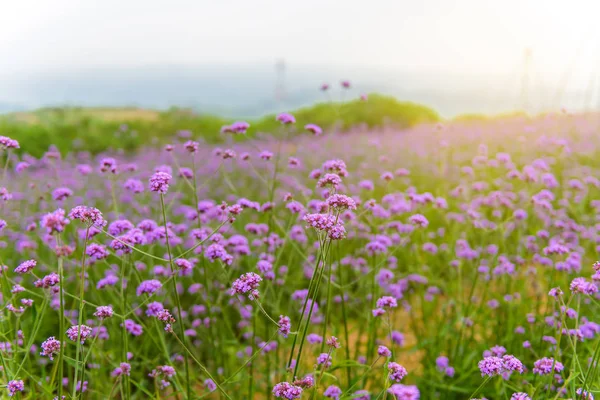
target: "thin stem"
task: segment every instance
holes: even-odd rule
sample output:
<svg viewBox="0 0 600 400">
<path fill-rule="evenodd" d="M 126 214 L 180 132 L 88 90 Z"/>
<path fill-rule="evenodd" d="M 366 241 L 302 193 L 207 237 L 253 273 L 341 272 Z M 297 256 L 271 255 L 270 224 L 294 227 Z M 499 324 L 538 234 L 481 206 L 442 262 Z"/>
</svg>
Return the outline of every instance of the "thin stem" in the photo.
<svg viewBox="0 0 600 400">
<path fill-rule="evenodd" d="M 62 257 L 58 257 L 59 285 L 59 332 L 60 350 L 58 363 L 59 363 L 58 395 L 58 399 L 62 399 L 63 387 L 62 383 L 64 371 L 64 353 L 66 348 L 65 345 L 65 334 L 64 317 L 65 313 L 64 308 L 64 290 L 63 285 L 65 284 L 64 280 L 63 261 Z M 60 245 L 60 236 L 56 237 L 57 246 Z"/>
<path fill-rule="evenodd" d="M 172 282 L 173 290 L 175 297 L 179 323 L 180 334 L 185 341 L 184 327 L 183 324 L 184 322 L 182 318 L 180 297 L 177 288 L 177 275 L 178 271 L 175 270 L 169 239 L 167 222 L 164 198 L 164 194 L 160 193 L 160 197 L 161 207 L 164 224 L 166 245 L 169 258 L 170 270 L 173 277 Z M 189 365 L 189 360 L 186 352 L 184 355 L 185 361 L 186 387 L 187 399 L 191 399 L 191 387 Z"/>
<path fill-rule="evenodd" d="M 73 385 L 73 399 L 77 399 L 77 381 L 79 369 L 79 357 L 81 350 L 82 345 L 81 340 L 81 334 L 83 321 L 84 307 L 85 278 L 85 261 L 87 249 L 87 244 L 89 237 L 90 226 L 87 226 L 86 231 L 84 246 L 82 254 L 81 265 L 80 290 L 79 299 L 79 306 L 77 343 L 76 346 L 76 361 L 74 378 Z M 83 370 L 82 375 L 83 377 Z"/>
</svg>

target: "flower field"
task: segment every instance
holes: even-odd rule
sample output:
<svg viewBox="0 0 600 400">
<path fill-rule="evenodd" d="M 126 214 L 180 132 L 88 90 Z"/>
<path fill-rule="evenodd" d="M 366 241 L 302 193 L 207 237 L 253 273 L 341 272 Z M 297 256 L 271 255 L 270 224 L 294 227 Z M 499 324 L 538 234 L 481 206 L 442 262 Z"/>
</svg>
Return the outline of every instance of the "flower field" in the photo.
<svg viewBox="0 0 600 400">
<path fill-rule="evenodd" d="M 130 155 L 119 151 L 95 156 L 82 152 L 61 153 L 52 147 L 40 158 L 31 157 L 6 131 L 0 141 L 4 163 L 0 195 L 0 278 L 1 286 L 0 342 L 2 398 L 23 399 L 369 399 L 373 400 L 456 399 L 593 399 L 600 391 L 600 263 L 596 263 L 600 246 L 600 121 L 597 116 L 560 113 L 533 118 L 509 118 L 487 122 L 424 124 L 402 131 L 389 128 L 329 132 L 316 125 L 297 125 L 293 114 L 278 114 L 279 127 L 269 136 L 236 141 L 249 127 L 242 121 L 223 127 L 221 147 L 203 142 L 199 132 L 182 131 L 165 147 L 147 146 Z"/>
</svg>

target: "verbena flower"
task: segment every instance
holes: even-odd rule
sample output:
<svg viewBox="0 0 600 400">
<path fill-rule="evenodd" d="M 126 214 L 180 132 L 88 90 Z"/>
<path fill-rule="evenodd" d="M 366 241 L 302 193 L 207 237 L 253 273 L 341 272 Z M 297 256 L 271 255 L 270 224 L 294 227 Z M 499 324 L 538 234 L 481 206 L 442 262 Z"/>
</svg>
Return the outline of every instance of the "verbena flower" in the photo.
<svg viewBox="0 0 600 400">
<path fill-rule="evenodd" d="M 90 337 L 92 333 L 92 328 L 86 325 L 74 325 L 67 330 L 66 333 L 69 339 L 73 341 L 77 341 L 79 337 L 82 345 L 86 340 L 86 339 Z"/>
<path fill-rule="evenodd" d="M 104 319 L 112 317 L 114 312 L 111 306 L 98 306 L 94 315 L 100 319 Z"/>
<path fill-rule="evenodd" d="M 7 386 L 6 386 L 9 393 L 9 397 L 15 396 L 14 395 L 18 392 L 23 392 L 24 390 L 24 384 L 23 380 L 12 380 L 8 382 Z"/>
<path fill-rule="evenodd" d="M 169 173 L 160 171 L 153 174 L 149 180 L 150 186 L 150 191 L 157 192 L 162 194 L 166 194 L 169 188 L 170 180 L 171 182 L 172 177 Z"/>
<path fill-rule="evenodd" d="M 388 376 L 391 381 L 398 382 L 402 381 L 402 380 L 408 373 L 406 369 L 401 365 L 395 362 L 388 362 L 387 366 L 388 370 Z"/>
<path fill-rule="evenodd" d="M 290 400 L 298 399 L 301 397 L 303 390 L 301 387 L 293 385 L 287 382 L 283 382 L 276 384 L 273 388 L 272 392 L 275 397 Z"/>
<path fill-rule="evenodd" d="M 107 223 L 103 218 L 102 213 L 97 209 L 93 207 L 81 206 L 75 206 L 69 213 L 69 218 L 79 220 L 89 225 L 93 225 L 100 228 L 104 227 Z"/>
<path fill-rule="evenodd" d="M 49 357 L 50 360 L 53 360 L 54 355 L 59 354 L 61 348 L 61 344 L 59 340 L 52 336 L 45 340 L 41 345 L 42 350 L 40 353 L 40 355 Z"/>
</svg>

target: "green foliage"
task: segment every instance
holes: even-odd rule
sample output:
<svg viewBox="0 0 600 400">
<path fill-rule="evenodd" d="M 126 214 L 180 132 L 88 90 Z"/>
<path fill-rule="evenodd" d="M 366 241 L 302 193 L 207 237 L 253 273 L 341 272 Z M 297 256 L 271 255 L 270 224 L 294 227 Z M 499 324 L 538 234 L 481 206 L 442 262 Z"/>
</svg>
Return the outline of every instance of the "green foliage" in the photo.
<svg viewBox="0 0 600 400">
<path fill-rule="evenodd" d="M 126 108 L 120 109 L 98 108 L 93 109 L 77 108 L 46 108 L 27 114 L 11 114 L 0 118 L 0 134 L 12 137 L 21 142 L 21 147 L 34 156 L 40 156 L 53 144 L 63 153 L 73 150 L 81 150 L 97 153 L 116 148 L 132 151 L 149 144 L 165 144 L 178 130 L 188 130 L 193 132 L 195 138 L 201 138 L 209 143 L 217 143 L 223 140 L 220 128 L 234 121 L 213 115 L 199 114 L 190 110 L 175 108 L 162 112 Z M 409 102 L 401 102 L 391 97 L 372 94 L 367 101 L 356 100 L 343 103 L 321 103 L 291 112 L 297 119 L 297 133 L 302 133 L 304 124 L 313 123 L 319 125 L 327 132 L 333 129 L 346 130 L 359 125 L 367 126 L 371 128 L 389 125 L 399 128 L 406 128 L 424 122 L 436 122 L 441 118 L 435 111 L 427 107 Z M 258 133 L 276 133 L 280 124 L 275 119 L 275 115 L 268 115 L 259 119 L 248 121 L 251 125 L 246 137 L 254 137 Z"/>
</svg>

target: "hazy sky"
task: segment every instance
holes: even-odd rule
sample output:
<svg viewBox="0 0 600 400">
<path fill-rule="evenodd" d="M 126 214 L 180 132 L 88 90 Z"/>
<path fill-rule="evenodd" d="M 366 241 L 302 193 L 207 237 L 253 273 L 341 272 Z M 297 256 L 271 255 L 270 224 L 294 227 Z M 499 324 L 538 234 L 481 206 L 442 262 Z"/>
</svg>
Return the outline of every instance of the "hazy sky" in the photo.
<svg viewBox="0 0 600 400">
<path fill-rule="evenodd" d="M 277 0 L 93 0 L 0 0 L 0 76 L 26 70 L 32 71 L 101 66 L 131 66 L 161 64 L 193 65 L 204 64 L 251 64 L 270 63 L 282 57 L 290 64 L 377 66 L 477 73 L 508 73 L 519 67 L 526 47 L 532 47 L 536 69 L 559 77 L 573 60 L 591 70 L 600 66 L 591 53 L 600 53 L 600 25 L 597 20 L 600 10 L 600 0 L 308 0 L 297 1 Z"/>
</svg>

